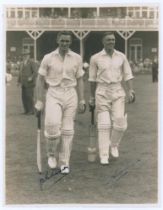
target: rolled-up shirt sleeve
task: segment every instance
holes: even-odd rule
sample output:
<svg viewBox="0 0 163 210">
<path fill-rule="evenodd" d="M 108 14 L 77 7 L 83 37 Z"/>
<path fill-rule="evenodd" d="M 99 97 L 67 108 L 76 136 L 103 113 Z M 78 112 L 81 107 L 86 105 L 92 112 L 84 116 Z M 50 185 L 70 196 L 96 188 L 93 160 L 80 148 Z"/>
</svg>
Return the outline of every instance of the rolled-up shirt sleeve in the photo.
<svg viewBox="0 0 163 210">
<path fill-rule="evenodd" d="M 40 75 L 45 76 L 47 75 L 47 68 L 48 67 L 47 63 L 48 65 L 47 56 L 45 55 L 40 65 L 38 72 Z"/>
<path fill-rule="evenodd" d="M 78 63 L 78 68 L 76 73 L 76 77 L 77 79 L 83 76 L 84 74 L 83 65 L 82 60 L 80 57 Z"/>
<path fill-rule="evenodd" d="M 90 60 L 89 76 L 89 77 L 88 81 L 92 82 L 96 82 L 97 76 L 97 69 L 98 71 L 97 66 L 95 61 L 95 57 L 93 55 Z"/>
<path fill-rule="evenodd" d="M 125 55 L 124 57 L 123 68 L 123 77 L 124 81 L 126 81 L 134 78 L 134 76 L 133 76 L 131 68 L 127 59 Z"/>
</svg>

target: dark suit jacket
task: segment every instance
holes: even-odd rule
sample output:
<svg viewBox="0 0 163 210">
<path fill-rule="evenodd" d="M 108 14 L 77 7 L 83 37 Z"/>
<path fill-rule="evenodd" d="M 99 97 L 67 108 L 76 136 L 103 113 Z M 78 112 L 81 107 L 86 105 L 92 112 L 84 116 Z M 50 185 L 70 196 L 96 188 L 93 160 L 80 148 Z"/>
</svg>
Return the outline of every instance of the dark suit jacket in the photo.
<svg viewBox="0 0 163 210">
<path fill-rule="evenodd" d="M 35 85 L 36 78 L 37 74 L 37 66 L 35 62 L 33 60 L 29 59 L 25 65 L 23 62 L 22 62 L 20 66 L 19 74 L 18 78 L 18 82 L 21 83 L 22 86 L 27 87 L 34 87 Z M 28 80 L 31 76 L 32 80 L 33 81 L 28 81 Z"/>
<path fill-rule="evenodd" d="M 158 71 L 158 63 L 157 62 L 153 62 L 152 65 L 152 69 L 153 73 L 156 73 L 157 75 Z"/>
</svg>

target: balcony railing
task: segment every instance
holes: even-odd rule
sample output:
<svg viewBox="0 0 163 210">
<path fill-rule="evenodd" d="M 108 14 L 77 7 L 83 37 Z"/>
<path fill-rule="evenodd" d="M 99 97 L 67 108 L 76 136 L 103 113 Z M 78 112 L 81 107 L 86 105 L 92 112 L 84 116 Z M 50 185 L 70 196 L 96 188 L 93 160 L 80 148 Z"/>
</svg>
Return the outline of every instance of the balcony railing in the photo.
<svg viewBox="0 0 163 210">
<path fill-rule="evenodd" d="M 126 18 L 122 19 L 114 18 L 96 19 L 77 19 L 63 18 L 59 19 L 43 18 L 19 19 L 21 18 L 9 18 L 5 21 L 7 21 L 6 26 L 6 30 L 55 30 L 55 31 L 63 29 L 76 30 L 97 30 L 95 31 L 102 30 L 108 30 L 106 29 L 113 30 L 158 30 L 159 24 L 159 23 L 158 19 L 130 19 Z"/>
</svg>

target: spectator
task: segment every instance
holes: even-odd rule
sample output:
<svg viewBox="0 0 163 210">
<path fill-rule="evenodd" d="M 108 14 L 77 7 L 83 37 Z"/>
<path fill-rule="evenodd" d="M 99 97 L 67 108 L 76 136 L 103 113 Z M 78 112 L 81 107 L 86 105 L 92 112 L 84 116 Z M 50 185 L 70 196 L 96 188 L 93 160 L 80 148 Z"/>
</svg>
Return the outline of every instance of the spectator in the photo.
<svg viewBox="0 0 163 210">
<path fill-rule="evenodd" d="M 34 105 L 33 107 L 34 94 L 35 80 L 37 73 L 37 67 L 35 63 L 31 58 L 30 60 L 30 51 L 27 50 L 23 52 L 23 61 L 21 64 L 18 79 L 18 85 L 22 84 L 21 85 L 22 91 L 22 100 L 24 109 L 24 113 L 23 114 L 29 115 L 33 114 L 34 109 L 33 111 Z"/>
<path fill-rule="evenodd" d="M 7 73 L 11 73 L 11 61 L 8 57 L 6 65 L 6 71 Z"/>
<path fill-rule="evenodd" d="M 152 63 L 152 79 L 153 83 L 156 82 L 158 82 L 158 59 L 156 55 Z"/>
<path fill-rule="evenodd" d="M 144 70 L 143 60 L 141 58 L 138 64 L 139 70 L 141 72 L 145 71 Z"/>
</svg>

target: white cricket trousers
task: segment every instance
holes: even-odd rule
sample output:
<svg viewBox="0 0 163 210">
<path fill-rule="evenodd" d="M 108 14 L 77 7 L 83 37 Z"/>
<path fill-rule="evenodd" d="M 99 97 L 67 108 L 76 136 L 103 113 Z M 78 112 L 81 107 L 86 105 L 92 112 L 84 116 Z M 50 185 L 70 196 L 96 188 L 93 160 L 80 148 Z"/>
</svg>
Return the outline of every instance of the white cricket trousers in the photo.
<svg viewBox="0 0 163 210">
<path fill-rule="evenodd" d="M 47 156 L 54 156 L 57 158 L 59 152 L 59 164 L 69 166 L 70 154 L 71 154 L 72 144 L 74 132 L 74 120 L 76 113 L 78 101 L 77 94 L 75 88 L 71 87 L 72 88 L 64 88 L 60 87 L 56 86 L 58 87 L 49 87 L 46 97 L 45 119 L 45 123 L 44 134 L 47 140 Z"/>
<path fill-rule="evenodd" d="M 110 85 L 102 84 L 98 84 L 96 91 L 96 99 L 97 119 L 98 135 L 99 153 L 100 159 L 105 158 L 109 158 L 109 146 L 119 146 L 120 142 L 122 138 L 123 134 L 127 127 L 127 115 L 125 115 L 125 93 L 120 83 L 116 83 L 114 84 L 108 84 Z"/>
</svg>

